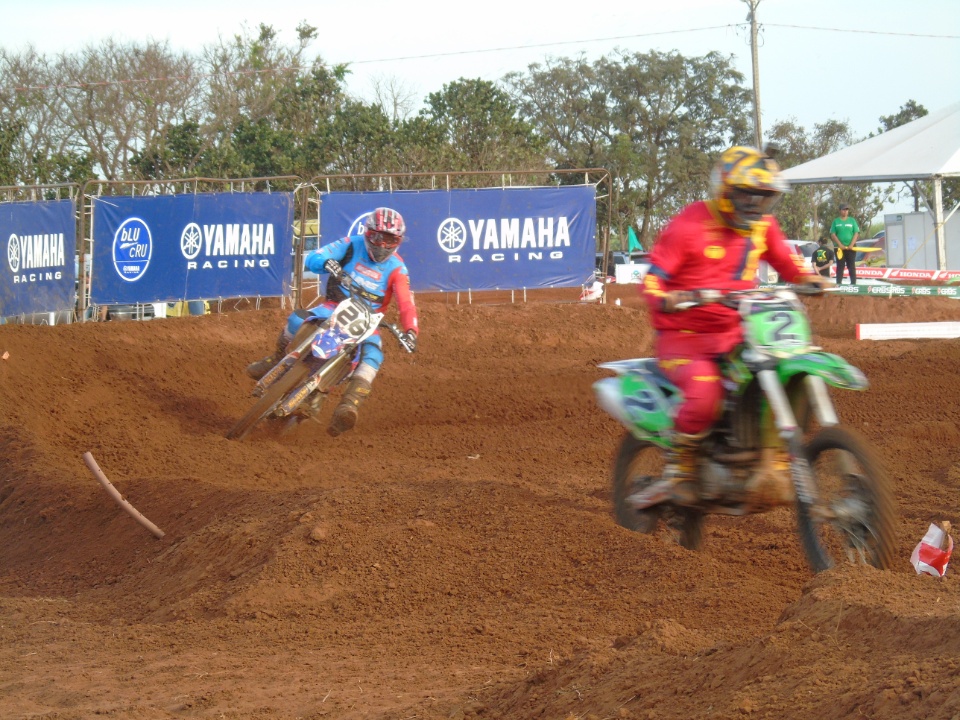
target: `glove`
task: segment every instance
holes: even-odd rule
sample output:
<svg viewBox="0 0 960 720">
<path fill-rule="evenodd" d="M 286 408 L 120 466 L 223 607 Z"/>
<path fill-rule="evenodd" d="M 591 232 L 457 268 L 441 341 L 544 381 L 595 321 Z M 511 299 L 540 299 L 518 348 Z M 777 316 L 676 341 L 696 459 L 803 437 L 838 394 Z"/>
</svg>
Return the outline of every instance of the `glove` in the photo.
<svg viewBox="0 0 960 720">
<path fill-rule="evenodd" d="M 417 334 L 412 330 L 404 332 L 401 336 L 405 345 L 406 345 L 410 352 L 415 352 L 417 345 Z"/>
<path fill-rule="evenodd" d="M 697 297 L 696 292 L 675 290 L 667 292 L 663 300 L 663 311 L 669 313 L 675 312 L 680 310 L 687 309 L 688 304 L 697 303 Z"/>
<path fill-rule="evenodd" d="M 843 251 L 841 248 L 837 248 L 835 253 L 836 257 L 837 260 L 841 260 L 843 257 Z"/>
<path fill-rule="evenodd" d="M 324 263 L 323 267 L 326 272 L 335 277 L 339 277 L 342 272 L 342 268 L 338 261 L 333 259 L 329 259 Z"/>
</svg>

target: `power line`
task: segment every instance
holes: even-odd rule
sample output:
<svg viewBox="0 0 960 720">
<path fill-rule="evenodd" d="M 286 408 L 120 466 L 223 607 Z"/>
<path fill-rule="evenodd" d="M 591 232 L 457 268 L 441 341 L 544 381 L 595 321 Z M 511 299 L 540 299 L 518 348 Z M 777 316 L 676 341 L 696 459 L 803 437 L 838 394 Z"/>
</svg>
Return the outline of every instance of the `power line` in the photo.
<svg viewBox="0 0 960 720">
<path fill-rule="evenodd" d="M 495 48 L 456 51 L 450 52 L 354 61 L 345 64 L 354 65 L 373 63 L 425 59 L 516 50 L 534 49 L 546 47 L 623 40 L 710 30 L 735 28 L 742 27 L 738 23 L 694 28 L 599 38 L 565 41 L 558 41 L 546 43 L 499 47 Z"/>
<path fill-rule="evenodd" d="M 424 59 L 516 50 L 534 49 L 545 47 L 625 40 L 665 35 L 723 29 L 735 29 L 748 28 L 750 23 L 737 23 L 684 29 L 569 41 L 558 41 L 547 43 L 522 45 L 483 49 L 448 52 L 356 61 L 345 63 L 351 65 Z M 892 36 L 949 39 L 960 39 L 960 36 L 861 30 L 845 28 L 829 28 L 769 23 L 760 23 L 761 28 L 770 27 L 800 29 L 847 33 L 862 33 Z"/>
<path fill-rule="evenodd" d="M 812 30 L 820 31 L 833 32 L 867 34 L 903 37 L 929 38 L 942 39 L 960 39 L 960 36 L 954 35 L 925 34 L 915 33 L 894 32 L 865 30 L 850 28 L 832 28 L 772 23 L 763 23 L 763 27 L 771 27 Z"/>
<path fill-rule="evenodd" d="M 521 50 L 604 42 L 619 41 L 722 29 L 742 29 L 750 27 L 748 23 L 729 24 L 597 38 L 500 47 L 375 59 L 348 61 L 342 64 L 350 66 L 367 64 L 406 61 Z M 847 28 L 835 28 L 769 23 L 761 23 L 759 28 L 786 28 L 828 32 L 870 34 L 897 37 L 948 39 L 957 40 L 960 36 L 862 30 Z M 128 84 L 136 84 L 177 79 L 185 79 L 189 76 L 174 76 L 158 78 L 128 79 L 107 81 L 76 82 L 54 85 L 14 87 L 15 92 L 24 92 L 40 90 L 89 87 Z M 225 77 L 276 73 L 303 69 L 300 67 L 282 67 L 260 70 L 247 70 L 199 74 L 188 77 L 199 79 L 221 76 Z"/>
</svg>

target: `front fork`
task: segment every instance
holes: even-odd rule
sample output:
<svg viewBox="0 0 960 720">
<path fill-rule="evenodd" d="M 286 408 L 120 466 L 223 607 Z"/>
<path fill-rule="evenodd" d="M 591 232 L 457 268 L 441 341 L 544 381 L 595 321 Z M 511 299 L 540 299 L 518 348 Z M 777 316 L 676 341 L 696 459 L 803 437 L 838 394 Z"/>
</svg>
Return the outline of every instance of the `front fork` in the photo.
<svg viewBox="0 0 960 720">
<path fill-rule="evenodd" d="M 758 381 L 768 401 L 777 433 L 787 446 L 791 461 L 791 475 L 798 502 L 808 506 L 813 505 L 816 499 L 816 489 L 811 469 L 802 452 L 803 436 L 786 391 L 775 370 L 759 370 L 757 374 Z M 819 424 L 824 427 L 838 424 L 839 420 L 823 379 L 819 376 L 807 375 L 805 379 L 810 403 Z"/>
<path fill-rule="evenodd" d="M 322 367 L 311 376 L 306 382 L 285 398 L 283 402 L 276 408 L 275 413 L 279 418 L 292 414 L 300 404 L 308 398 L 310 394 L 316 390 L 324 393 L 343 378 L 350 369 L 350 353 L 342 352 L 334 358 L 324 363 Z"/>
<path fill-rule="evenodd" d="M 252 392 L 253 397 L 261 397 L 268 388 L 289 370 L 302 355 L 308 350 L 317 334 L 327 326 L 326 322 L 319 324 L 312 323 L 307 327 L 312 327 L 313 331 L 303 332 L 303 326 L 291 342 L 292 346 L 286 356 L 279 362 L 258 381 Z"/>
</svg>

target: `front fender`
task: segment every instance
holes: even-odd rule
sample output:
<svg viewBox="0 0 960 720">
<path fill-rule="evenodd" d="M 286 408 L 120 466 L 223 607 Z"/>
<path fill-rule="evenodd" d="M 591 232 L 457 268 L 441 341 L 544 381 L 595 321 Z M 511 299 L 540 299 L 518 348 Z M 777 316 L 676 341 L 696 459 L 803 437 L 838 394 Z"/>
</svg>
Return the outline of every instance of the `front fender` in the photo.
<svg viewBox="0 0 960 720">
<path fill-rule="evenodd" d="M 823 378 L 827 384 L 844 389 L 863 390 L 869 387 L 869 383 L 863 372 L 838 355 L 822 352 L 812 352 L 797 355 L 781 360 L 777 369 L 782 384 L 797 374 L 814 375 Z"/>
</svg>

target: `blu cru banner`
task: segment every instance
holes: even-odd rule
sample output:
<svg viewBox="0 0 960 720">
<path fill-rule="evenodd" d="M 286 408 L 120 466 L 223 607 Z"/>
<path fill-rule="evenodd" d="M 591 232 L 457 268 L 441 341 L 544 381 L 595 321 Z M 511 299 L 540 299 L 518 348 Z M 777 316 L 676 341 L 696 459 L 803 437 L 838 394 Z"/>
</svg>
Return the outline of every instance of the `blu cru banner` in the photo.
<svg viewBox="0 0 960 720">
<path fill-rule="evenodd" d="M 361 234 L 364 220 L 375 207 L 386 206 L 401 212 L 407 226 L 407 239 L 398 251 L 409 268 L 412 288 L 419 291 L 443 291 L 564 287 L 580 286 L 593 273 L 595 253 L 596 217 L 595 187 L 589 185 L 560 187 L 348 193 L 333 192 L 322 196 L 320 219 L 321 244 L 326 244 L 347 235 Z"/>
<path fill-rule="evenodd" d="M 0 204 L 0 238 L 6 239 L 6 261 L 0 274 L 0 317 L 8 317 L 27 313 L 71 311 L 76 307 L 76 208 L 74 199 L 44 202 L 8 203 Z"/>
<path fill-rule="evenodd" d="M 94 240 L 91 302 L 95 304 L 135 303 L 257 296 L 277 296 L 289 294 L 292 275 L 293 193 L 217 193 L 151 197 L 100 197 L 95 202 L 93 233 Z"/>
</svg>

